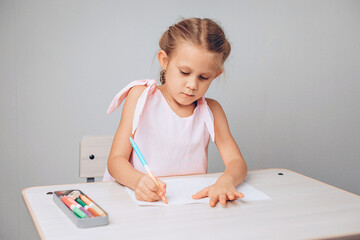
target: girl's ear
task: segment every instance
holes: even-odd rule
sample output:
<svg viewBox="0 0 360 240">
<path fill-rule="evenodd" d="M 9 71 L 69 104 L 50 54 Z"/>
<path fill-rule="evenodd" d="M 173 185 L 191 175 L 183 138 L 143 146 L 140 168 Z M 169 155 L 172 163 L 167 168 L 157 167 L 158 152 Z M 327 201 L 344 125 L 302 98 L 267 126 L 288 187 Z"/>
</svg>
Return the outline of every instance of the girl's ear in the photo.
<svg viewBox="0 0 360 240">
<path fill-rule="evenodd" d="M 221 67 L 216 75 L 214 79 L 215 79 L 224 72 L 224 68 L 222 67 Z"/>
<path fill-rule="evenodd" d="M 162 70 L 166 70 L 168 63 L 168 56 L 164 50 L 160 50 L 158 53 L 158 59 L 160 66 L 164 69 Z"/>
</svg>

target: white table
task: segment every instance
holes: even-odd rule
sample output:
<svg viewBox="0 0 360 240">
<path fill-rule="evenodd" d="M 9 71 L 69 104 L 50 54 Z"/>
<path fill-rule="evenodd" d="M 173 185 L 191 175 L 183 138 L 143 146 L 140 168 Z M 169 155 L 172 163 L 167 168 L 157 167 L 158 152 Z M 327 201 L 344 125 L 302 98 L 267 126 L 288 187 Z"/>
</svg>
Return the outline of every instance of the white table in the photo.
<svg viewBox="0 0 360 240">
<path fill-rule="evenodd" d="M 138 206 L 131 200 L 123 186 L 114 182 L 106 182 L 84 183 L 26 188 L 22 193 L 24 201 L 38 233 L 40 239 L 94 239 L 98 240 L 117 239 L 155 239 L 159 240 L 186 239 L 214 239 L 218 240 L 229 239 L 302 239 L 335 238 L 360 239 L 360 197 L 356 195 L 307 177 L 286 169 L 266 169 L 249 171 L 246 182 L 270 196 L 272 200 L 245 202 L 240 201 L 229 203 L 226 208 L 219 204 L 213 209 L 207 204 L 194 204 L 171 206 Z M 91 228 L 77 228 L 65 215 L 53 201 L 53 195 L 46 194 L 55 190 L 79 189 L 88 195 L 109 214 L 109 225 Z M 214 174 L 208 174 L 204 176 L 214 176 Z"/>
</svg>

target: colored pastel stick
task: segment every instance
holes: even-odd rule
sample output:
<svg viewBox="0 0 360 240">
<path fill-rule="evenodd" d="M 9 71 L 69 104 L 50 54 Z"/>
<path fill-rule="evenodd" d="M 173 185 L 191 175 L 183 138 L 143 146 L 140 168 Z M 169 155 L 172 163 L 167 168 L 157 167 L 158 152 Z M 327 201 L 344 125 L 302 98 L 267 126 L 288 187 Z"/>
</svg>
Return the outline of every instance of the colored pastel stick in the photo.
<svg viewBox="0 0 360 240">
<path fill-rule="evenodd" d="M 83 207 L 88 211 L 95 217 L 98 217 L 99 215 L 96 211 L 87 205 L 79 198 L 77 198 L 76 201 Z"/>
<path fill-rule="evenodd" d="M 90 212 L 85 209 L 78 203 L 73 199 L 70 197 L 68 197 L 68 200 L 78 208 L 82 211 L 89 217 L 94 217 Z"/>
<path fill-rule="evenodd" d="M 76 199 L 80 196 L 80 192 L 76 190 L 73 191 L 66 195 L 69 197 L 70 197 L 75 200 Z"/>
<path fill-rule="evenodd" d="M 140 150 L 132 138 L 133 137 L 129 137 L 131 143 L 134 150 L 141 162 L 145 169 L 147 173 L 153 180 L 156 184 L 162 191 L 165 195 L 165 190 L 162 188 L 157 179 L 152 172 L 148 166 L 148 165 L 145 159 L 140 151 Z M 168 202 L 165 196 L 164 195 L 161 197 L 165 204 L 168 204 Z"/>
<path fill-rule="evenodd" d="M 80 197 L 81 200 L 85 202 L 88 206 L 92 208 L 101 216 L 106 216 L 105 212 L 101 210 L 98 206 L 87 197 L 86 196 L 81 194 Z"/>
<path fill-rule="evenodd" d="M 88 218 L 88 217 L 85 213 L 75 206 L 75 204 L 72 204 L 69 200 L 67 196 L 63 196 L 61 199 L 61 201 L 65 203 L 65 205 L 73 211 L 75 215 L 79 217 L 80 218 Z"/>
<path fill-rule="evenodd" d="M 86 213 L 89 217 L 93 217 L 100 216 L 94 211 L 89 211 L 88 206 L 84 203 L 83 203 L 79 197 L 80 197 L 80 191 L 75 190 L 71 192 L 67 195 L 67 196 L 73 199 L 74 201 L 78 202 L 78 203 L 74 203 L 74 204 L 78 204 L 79 203 L 82 206 L 81 210 Z M 79 202 L 80 201 L 82 202 Z"/>
</svg>

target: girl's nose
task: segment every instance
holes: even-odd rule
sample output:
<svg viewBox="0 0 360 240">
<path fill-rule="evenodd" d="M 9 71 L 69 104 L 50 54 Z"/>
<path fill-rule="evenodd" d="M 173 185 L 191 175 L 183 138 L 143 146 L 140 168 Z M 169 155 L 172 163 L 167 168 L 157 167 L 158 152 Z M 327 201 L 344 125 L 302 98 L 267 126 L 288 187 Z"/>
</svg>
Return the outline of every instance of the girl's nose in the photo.
<svg viewBox="0 0 360 240">
<path fill-rule="evenodd" d="M 196 90 L 197 88 L 197 79 L 194 77 L 190 77 L 187 79 L 186 86 L 186 87 L 192 90 Z"/>
</svg>

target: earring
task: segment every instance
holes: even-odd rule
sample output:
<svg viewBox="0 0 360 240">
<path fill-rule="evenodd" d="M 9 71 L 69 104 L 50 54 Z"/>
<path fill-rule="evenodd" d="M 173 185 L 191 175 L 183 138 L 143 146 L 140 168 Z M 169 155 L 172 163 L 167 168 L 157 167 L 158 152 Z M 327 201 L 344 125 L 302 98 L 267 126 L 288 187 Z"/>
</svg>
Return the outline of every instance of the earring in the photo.
<svg viewBox="0 0 360 240">
<path fill-rule="evenodd" d="M 166 70 L 162 70 L 160 76 L 161 74 L 160 79 L 161 84 L 164 84 L 165 82 L 165 76 Z"/>
</svg>

